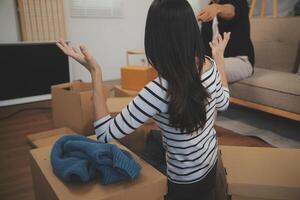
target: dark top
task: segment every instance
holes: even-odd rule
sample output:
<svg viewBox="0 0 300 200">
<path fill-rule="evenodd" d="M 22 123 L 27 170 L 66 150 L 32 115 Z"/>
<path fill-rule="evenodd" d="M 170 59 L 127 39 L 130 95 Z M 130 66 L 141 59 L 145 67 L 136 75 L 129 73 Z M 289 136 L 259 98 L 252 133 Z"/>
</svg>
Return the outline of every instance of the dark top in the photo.
<svg viewBox="0 0 300 200">
<path fill-rule="evenodd" d="M 219 4 L 232 4 L 235 8 L 235 15 L 233 19 L 229 20 L 225 20 L 220 17 L 217 17 L 218 23 L 219 32 L 221 35 L 225 32 L 231 32 L 231 37 L 225 51 L 224 56 L 227 57 L 244 56 L 248 56 L 250 63 L 254 66 L 254 52 L 253 45 L 250 38 L 250 23 L 248 13 L 249 15 L 249 9 L 248 5 L 247 0 L 220 0 Z M 204 42 L 206 54 L 207 55 L 211 56 L 211 49 L 209 43 L 212 39 L 212 21 L 208 22 L 202 23 L 202 28 L 201 30 Z"/>
</svg>

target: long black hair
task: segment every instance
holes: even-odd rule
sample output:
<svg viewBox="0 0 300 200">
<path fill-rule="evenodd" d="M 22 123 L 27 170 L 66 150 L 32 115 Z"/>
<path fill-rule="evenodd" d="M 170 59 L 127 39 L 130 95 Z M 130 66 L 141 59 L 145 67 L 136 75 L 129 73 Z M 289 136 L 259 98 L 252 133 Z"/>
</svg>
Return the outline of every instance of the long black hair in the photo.
<svg viewBox="0 0 300 200">
<path fill-rule="evenodd" d="M 186 133 L 191 133 L 199 128 L 203 128 L 206 122 L 206 111 L 205 107 L 209 95 L 205 88 L 202 84 L 201 79 L 203 64 L 205 60 L 204 51 L 204 47 L 200 30 L 193 11 L 189 3 L 185 0 L 154 0 L 149 9 L 146 23 L 145 34 L 145 50 L 148 61 L 158 72 L 158 74 L 168 82 L 168 94 L 170 97 L 168 112 L 170 116 L 170 124 L 175 127 Z M 196 64 L 195 57 L 200 61 Z"/>
</svg>

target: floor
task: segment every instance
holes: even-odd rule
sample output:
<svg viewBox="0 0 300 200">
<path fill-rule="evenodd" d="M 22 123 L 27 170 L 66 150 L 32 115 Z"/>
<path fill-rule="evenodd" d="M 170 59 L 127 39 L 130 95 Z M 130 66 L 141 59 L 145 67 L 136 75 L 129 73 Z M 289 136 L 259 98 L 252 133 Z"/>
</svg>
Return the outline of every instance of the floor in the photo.
<svg viewBox="0 0 300 200">
<path fill-rule="evenodd" d="M 243 135 L 260 137 L 261 139 L 274 146 L 282 148 L 300 148 L 300 121 L 296 121 L 281 117 L 255 110 L 231 104 L 229 108 L 226 111 L 219 114 L 217 120 L 216 125 L 240 134 Z"/>
<path fill-rule="evenodd" d="M 28 200 L 34 199 L 34 194 L 32 184 L 28 153 L 30 149 L 25 137 L 27 134 L 53 129 L 54 125 L 52 120 L 51 105 L 50 101 L 41 102 L 0 108 L 0 200 L 18 200 Z M 239 135 L 225 129 L 216 127 L 219 140 L 219 144 L 224 145 L 256 146 L 265 147 L 270 147 L 270 145 L 259 139 L 251 137 L 247 137 Z M 5 117 L 22 109 L 28 109 L 11 116 Z"/>
</svg>

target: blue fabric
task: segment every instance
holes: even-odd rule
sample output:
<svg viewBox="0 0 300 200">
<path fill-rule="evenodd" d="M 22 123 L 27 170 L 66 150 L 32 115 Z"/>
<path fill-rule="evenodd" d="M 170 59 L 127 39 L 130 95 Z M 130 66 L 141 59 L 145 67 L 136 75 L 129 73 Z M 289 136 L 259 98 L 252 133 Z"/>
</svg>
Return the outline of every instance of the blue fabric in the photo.
<svg viewBox="0 0 300 200">
<path fill-rule="evenodd" d="M 141 167 L 132 157 L 129 153 L 123 150 L 119 149 L 116 145 L 103 143 L 98 142 L 80 135 L 67 135 L 59 139 L 54 145 L 51 152 L 51 163 L 54 174 L 64 181 L 69 182 L 87 182 L 99 176 L 102 184 L 109 184 L 127 180 L 132 180 L 139 174 Z"/>
</svg>

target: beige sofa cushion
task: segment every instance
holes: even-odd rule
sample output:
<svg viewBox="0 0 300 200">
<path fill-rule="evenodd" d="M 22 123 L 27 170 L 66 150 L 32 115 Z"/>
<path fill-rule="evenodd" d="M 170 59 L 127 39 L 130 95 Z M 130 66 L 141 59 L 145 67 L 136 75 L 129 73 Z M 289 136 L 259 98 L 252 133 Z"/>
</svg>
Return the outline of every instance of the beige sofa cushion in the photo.
<svg viewBox="0 0 300 200">
<path fill-rule="evenodd" d="M 296 113 L 300 114 L 300 76 L 296 74 L 275 71 L 267 69 L 260 68 L 256 68 L 253 76 L 249 78 L 235 83 L 230 85 L 230 92 L 232 97 L 240 98 L 252 102 L 269 106 Z"/>
<path fill-rule="evenodd" d="M 298 46 L 300 39 L 300 17 L 271 18 L 265 18 L 255 17 L 251 19 L 251 38 L 254 46 L 255 56 L 255 67 L 264 68 L 282 71 L 289 72 L 295 72 L 296 68 L 295 63 L 297 55 Z"/>
</svg>

